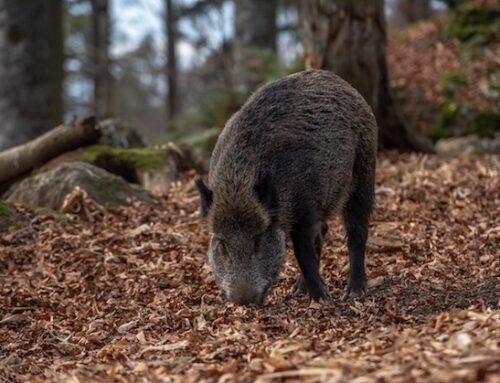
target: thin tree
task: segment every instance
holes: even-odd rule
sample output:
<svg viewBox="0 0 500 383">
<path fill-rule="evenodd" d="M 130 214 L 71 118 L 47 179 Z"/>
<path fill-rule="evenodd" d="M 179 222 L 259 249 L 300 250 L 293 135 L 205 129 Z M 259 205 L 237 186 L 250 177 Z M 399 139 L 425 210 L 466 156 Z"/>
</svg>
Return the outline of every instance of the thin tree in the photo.
<svg viewBox="0 0 500 383">
<path fill-rule="evenodd" d="M 166 0 L 165 7 L 165 16 L 167 41 L 166 52 L 167 50 L 166 75 L 168 88 L 167 95 L 167 103 L 168 117 L 171 123 L 175 118 L 178 112 L 177 95 L 177 68 L 176 45 L 176 18 L 174 8 L 173 0 Z"/>
<path fill-rule="evenodd" d="M 359 91 L 371 106 L 377 119 L 379 127 L 379 146 L 388 149 L 397 149 L 403 151 L 414 151 L 433 152 L 431 142 L 416 131 L 411 129 L 405 120 L 390 90 L 386 58 L 386 27 L 383 0 L 311 0 L 303 3 L 302 11 L 304 46 L 307 67 L 321 68 L 333 71 L 350 83 Z"/>
<path fill-rule="evenodd" d="M 39 135 L 61 122 L 62 116 L 63 47 L 62 26 L 62 0 L 40 0 L 36 1 L 26 0 L 0 0 L 0 60 L 0 150 L 25 142 Z"/>
<path fill-rule="evenodd" d="M 276 26 L 277 0 L 235 0 L 235 24 L 234 47 L 235 82 L 245 90 L 251 90 L 257 85 L 254 78 L 255 68 L 251 68 L 253 64 L 258 65 L 258 52 L 265 52 L 276 53 L 276 46 L 277 30 Z"/>
<path fill-rule="evenodd" d="M 91 20 L 92 28 L 90 57 L 91 55 L 92 74 L 94 86 L 94 115 L 99 119 L 111 116 L 112 110 L 112 79 L 110 71 L 110 59 L 109 55 L 110 35 L 110 25 L 109 0 L 91 0 L 92 9 Z"/>
</svg>

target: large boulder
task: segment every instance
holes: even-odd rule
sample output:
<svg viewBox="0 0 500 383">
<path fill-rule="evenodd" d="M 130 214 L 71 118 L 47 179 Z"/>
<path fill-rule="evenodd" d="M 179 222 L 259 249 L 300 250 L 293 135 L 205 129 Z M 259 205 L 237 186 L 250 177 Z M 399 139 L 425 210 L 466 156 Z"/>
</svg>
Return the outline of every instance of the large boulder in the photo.
<svg viewBox="0 0 500 383">
<path fill-rule="evenodd" d="M 152 196 L 147 191 L 136 185 L 130 184 L 123 179 L 93 165 L 82 162 L 68 162 L 60 165 L 49 171 L 31 176 L 12 186 L 5 196 L 8 201 L 36 207 L 44 207 L 56 210 L 61 208 L 67 195 L 74 191 L 77 187 L 86 192 L 90 198 L 100 205 L 114 207 L 125 204 L 131 199 L 135 199 L 145 202 L 153 202 Z"/>
</svg>

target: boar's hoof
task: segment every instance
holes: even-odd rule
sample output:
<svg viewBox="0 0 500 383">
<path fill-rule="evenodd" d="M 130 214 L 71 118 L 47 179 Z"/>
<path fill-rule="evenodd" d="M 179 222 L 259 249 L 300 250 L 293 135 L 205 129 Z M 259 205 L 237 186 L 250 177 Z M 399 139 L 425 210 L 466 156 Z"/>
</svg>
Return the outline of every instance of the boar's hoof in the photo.
<svg viewBox="0 0 500 383">
<path fill-rule="evenodd" d="M 309 294 L 313 300 L 322 304 L 326 305 L 330 305 L 332 302 L 330 295 L 325 285 L 321 284 L 318 288 L 313 294 Z M 292 296 L 298 296 L 306 294 L 308 291 L 306 283 L 302 273 L 295 283 L 292 289 Z"/>
<path fill-rule="evenodd" d="M 327 292 L 326 295 L 321 296 L 320 298 L 314 299 L 313 298 L 313 302 L 316 302 L 323 306 L 327 307 L 333 305 L 333 301 L 329 294 Z"/>
<path fill-rule="evenodd" d="M 292 295 L 295 296 L 305 295 L 307 293 L 307 289 L 306 285 L 305 280 L 302 274 L 300 276 L 294 284 L 292 288 Z"/>
<path fill-rule="evenodd" d="M 325 305 L 330 305 L 332 302 L 332 300 L 325 285 L 324 284 L 320 284 L 317 290 L 312 292 L 309 292 L 309 294 L 314 301 L 321 303 Z"/>
<path fill-rule="evenodd" d="M 363 297 L 366 293 L 366 284 L 364 283 L 356 286 L 352 286 L 350 283 L 345 293 L 343 296 L 343 300 L 345 301 Z"/>
</svg>

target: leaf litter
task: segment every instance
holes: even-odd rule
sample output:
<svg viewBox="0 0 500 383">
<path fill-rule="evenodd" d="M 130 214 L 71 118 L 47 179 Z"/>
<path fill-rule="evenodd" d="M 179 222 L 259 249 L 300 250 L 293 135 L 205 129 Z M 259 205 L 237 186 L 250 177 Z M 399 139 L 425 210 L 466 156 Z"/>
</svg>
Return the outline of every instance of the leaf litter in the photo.
<svg viewBox="0 0 500 383">
<path fill-rule="evenodd" d="M 309 303 L 308 297 L 294 297 L 289 293 L 299 270 L 290 251 L 278 283 L 263 308 L 243 307 L 222 301 L 205 261 L 209 234 L 198 222 L 198 209 L 192 174 L 188 174 L 152 207 L 133 202 L 129 207 L 110 212 L 96 207 L 84 196 L 78 199 L 79 208 L 65 220 L 55 214 L 42 214 L 18 207 L 27 223 L 0 236 L 0 380 L 7 382 L 87 382 L 91 381 L 152 382 L 389 382 L 498 382 L 500 378 L 500 157 L 484 156 L 458 158 L 387 153 L 380 156 L 377 179 L 377 207 L 373 215 L 367 259 L 369 290 L 365 300 L 342 302 L 348 269 L 344 234 L 339 220 L 332 220 L 322 257 L 322 273 L 335 300 L 329 307 Z M 100 214 L 79 214 L 83 211 L 96 211 Z"/>
</svg>

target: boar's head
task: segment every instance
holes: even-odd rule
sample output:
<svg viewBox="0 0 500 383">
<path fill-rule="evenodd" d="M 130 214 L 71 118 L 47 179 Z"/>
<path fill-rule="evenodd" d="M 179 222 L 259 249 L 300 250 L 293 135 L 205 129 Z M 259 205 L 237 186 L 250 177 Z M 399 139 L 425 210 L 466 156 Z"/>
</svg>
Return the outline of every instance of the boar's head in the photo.
<svg viewBox="0 0 500 383">
<path fill-rule="evenodd" d="M 276 192 L 272 184 L 270 175 L 266 174 L 259 182 L 248 181 L 237 183 L 222 179 L 217 180 L 223 185 L 214 184 L 211 191 L 199 177 L 195 182 L 200 195 L 202 219 L 207 222 L 213 234 L 209 248 L 208 255 L 215 279 L 227 300 L 240 304 L 262 304 L 266 295 L 277 279 L 282 265 L 285 252 L 285 233 L 279 229 L 277 213 L 278 203 Z"/>
</svg>

